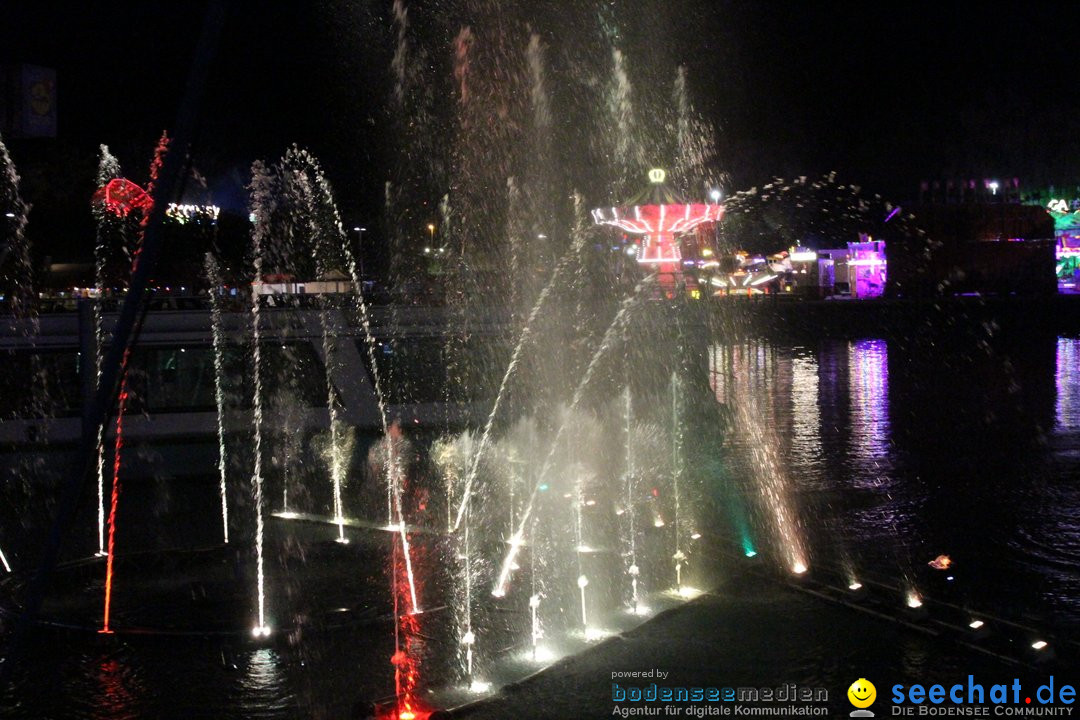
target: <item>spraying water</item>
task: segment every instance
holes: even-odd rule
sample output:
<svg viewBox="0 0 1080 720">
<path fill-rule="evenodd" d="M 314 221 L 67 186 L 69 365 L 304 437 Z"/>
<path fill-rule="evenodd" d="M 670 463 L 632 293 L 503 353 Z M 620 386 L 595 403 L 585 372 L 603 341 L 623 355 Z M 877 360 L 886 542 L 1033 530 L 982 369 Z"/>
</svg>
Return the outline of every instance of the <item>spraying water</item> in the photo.
<svg viewBox="0 0 1080 720">
<path fill-rule="evenodd" d="M 319 315 L 322 338 L 322 344 L 326 377 L 327 399 L 330 427 L 330 439 L 329 458 L 333 495 L 333 503 L 334 521 L 337 525 L 338 531 L 337 542 L 347 543 L 344 533 L 344 520 L 342 497 L 342 484 L 345 468 L 345 463 L 339 402 L 332 381 L 332 368 L 335 351 L 335 343 L 329 327 L 328 304 L 325 295 L 319 295 Z"/>
<path fill-rule="evenodd" d="M 634 483 L 634 460 L 632 436 L 632 422 L 633 418 L 631 389 L 628 385 L 624 390 L 625 400 L 625 447 L 626 455 L 624 512 L 627 516 L 629 552 L 628 556 L 629 564 L 627 572 L 630 578 L 631 588 L 632 609 L 636 614 L 639 604 L 639 591 L 638 582 L 639 570 L 637 562 L 636 530 L 635 526 L 636 518 Z"/>
<path fill-rule="evenodd" d="M 462 500 L 452 529 L 456 531 L 460 525 L 471 495 L 480 461 L 489 443 L 490 434 L 510 381 L 519 365 L 523 352 L 532 336 L 535 324 L 561 278 L 565 276 L 568 268 L 578 259 L 584 239 L 580 235 L 573 247 L 569 249 L 557 265 L 548 282 L 538 297 L 523 327 L 505 370 L 490 413 L 487 418 L 476 449 L 471 457 L 466 477 Z"/>
<path fill-rule="evenodd" d="M 121 368 L 121 384 L 118 402 L 116 422 L 116 432 L 113 462 L 113 473 L 110 509 L 108 517 L 108 533 L 103 622 L 101 633 L 108 634 L 112 632 L 110 625 L 115 549 L 115 538 L 117 523 L 117 513 L 120 490 L 120 476 L 123 442 L 123 422 L 128 396 L 128 383 L 127 368 L 130 355 L 130 347 L 124 353 Z"/>
<path fill-rule="evenodd" d="M 674 370 L 671 381 L 672 415 L 672 466 L 674 551 L 673 558 L 675 562 L 676 589 L 682 589 L 682 568 L 686 557 L 681 548 L 681 537 L 682 527 L 680 522 L 681 510 L 680 484 L 682 472 L 682 429 L 681 425 L 679 397 L 681 387 L 678 372 Z"/>
<path fill-rule="evenodd" d="M 214 360 L 215 397 L 217 417 L 219 488 L 222 512 L 223 542 L 229 544 L 229 524 L 224 417 L 225 405 L 224 380 L 224 364 L 223 357 L 225 340 L 221 312 L 219 290 L 222 284 L 220 268 L 212 253 L 208 252 L 205 256 L 205 270 L 210 286 L 210 298 L 212 337 Z"/>
<path fill-rule="evenodd" d="M 510 549 L 503 562 L 493 594 L 496 598 L 505 595 L 509 576 L 522 543 L 523 532 L 531 518 L 540 487 L 544 484 L 554 458 L 569 425 L 568 421 L 581 399 L 603 357 L 614 347 L 616 339 L 622 334 L 628 321 L 630 309 L 636 304 L 645 288 L 652 284 L 656 275 L 649 275 L 640 281 L 629 296 L 622 302 L 619 309 L 604 335 L 573 395 L 567 414 L 557 430 L 548 453 L 541 467 L 519 521 L 518 528 L 510 539 Z"/>
<path fill-rule="evenodd" d="M 769 510 L 785 556 L 789 570 L 795 574 L 805 573 L 808 568 L 808 560 L 801 531 L 790 501 L 787 485 L 787 480 L 776 452 L 777 441 L 765 427 L 751 393 L 747 393 L 744 402 L 736 404 L 736 420 L 748 437 L 750 450 L 754 459 L 754 470 L 757 475 L 765 506 Z"/>
<path fill-rule="evenodd" d="M 269 636 L 270 629 L 266 622 L 264 557 L 263 477 L 262 458 L 263 389 L 261 353 L 260 298 L 259 292 L 253 289 L 251 299 L 253 395 L 253 415 L 254 429 L 252 487 L 256 524 L 255 532 L 256 564 L 257 620 L 252 632 L 255 637 Z M 273 180 L 268 170 L 260 161 L 254 164 L 251 188 L 252 208 L 255 224 L 252 236 L 254 281 L 260 283 L 263 276 L 263 244 L 269 232 L 273 186 Z"/>
<path fill-rule="evenodd" d="M 110 240 L 123 228 L 122 222 L 102 204 L 95 204 L 93 211 L 96 220 L 95 263 L 95 286 L 97 297 L 93 304 L 94 346 L 94 367 L 95 389 L 100 382 L 105 342 L 102 306 L 107 285 L 106 272 Z M 98 537 L 98 556 L 105 556 L 105 489 L 104 468 L 105 460 L 104 433 L 105 427 L 104 423 L 97 428 L 97 448 L 96 471 L 98 498 L 97 527 Z M 100 148 L 100 158 L 96 181 L 99 188 L 115 178 L 121 177 L 122 173 L 118 160 L 111 154 L 107 146 L 102 144 Z"/>
</svg>

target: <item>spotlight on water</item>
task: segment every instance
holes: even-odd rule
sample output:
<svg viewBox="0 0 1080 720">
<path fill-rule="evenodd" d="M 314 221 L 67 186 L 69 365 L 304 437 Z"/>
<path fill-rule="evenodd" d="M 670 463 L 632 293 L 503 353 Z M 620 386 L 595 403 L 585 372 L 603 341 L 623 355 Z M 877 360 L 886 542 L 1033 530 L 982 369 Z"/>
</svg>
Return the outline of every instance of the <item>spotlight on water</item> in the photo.
<svg viewBox="0 0 1080 720">
<path fill-rule="evenodd" d="M 907 607 L 913 610 L 917 610 L 923 606 L 922 600 L 918 593 L 914 591 L 909 591 L 906 597 L 906 603 Z"/>
<path fill-rule="evenodd" d="M 974 630 L 979 630 L 985 626 L 985 622 L 978 619 L 974 619 L 969 623 L 968 627 Z"/>
<path fill-rule="evenodd" d="M 1041 640 L 1037 640 L 1031 644 L 1032 649 L 1037 651 L 1041 651 L 1048 647 L 1048 642 Z"/>
<path fill-rule="evenodd" d="M 664 591 L 665 596 L 673 599 L 692 600 L 704 594 L 704 591 L 696 587 L 685 585 L 683 586 L 674 588 Z"/>
<path fill-rule="evenodd" d="M 862 589 L 863 585 L 858 581 L 854 581 L 849 584 L 848 589 L 853 592 Z"/>
<path fill-rule="evenodd" d="M 584 639 L 588 642 L 595 642 L 609 637 L 613 634 L 612 631 L 607 629 L 594 627 L 587 627 L 584 631 Z"/>
<path fill-rule="evenodd" d="M 792 566 L 791 570 L 793 574 L 798 575 L 802 575 L 808 571 L 808 567 L 804 562 L 800 561 L 796 561 Z"/>
<path fill-rule="evenodd" d="M 553 662 L 560 657 L 550 648 L 543 645 L 539 645 L 534 648 L 525 651 L 521 658 L 527 662 L 532 662 L 546 664 Z"/>
<path fill-rule="evenodd" d="M 473 693 L 483 694 L 489 692 L 493 685 L 489 682 L 481 680 L 474 680 L 469 686 L 469 691 Z"/>
<path fill-rule="evenodd" d="M 271 633 L 271 628 L 267 625 L 256 625 L 252 630 L 252 634 L 254 638 L 262 638 L 269 637 Z"/>
<path fill-rule="evenodd" d="M 757 552 L 756 551 L 752 549 L 747 549 L 744 554 L 748 558 L 752 558 L 757 556 Z"/>
</svg>

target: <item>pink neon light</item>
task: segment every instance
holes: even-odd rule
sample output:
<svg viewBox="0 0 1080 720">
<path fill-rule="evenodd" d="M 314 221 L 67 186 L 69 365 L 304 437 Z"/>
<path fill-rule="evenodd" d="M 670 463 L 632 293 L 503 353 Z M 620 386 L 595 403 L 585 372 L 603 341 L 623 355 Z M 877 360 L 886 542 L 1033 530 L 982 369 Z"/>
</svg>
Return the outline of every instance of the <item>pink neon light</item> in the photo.
<svg viewBox="0 0 1080 720">
<path fill-rule="evenodd" d="M 616 208 L 611 208 L 610 213 L 603 210 L 592 211 L 595 223 L 615 226 L 630 234 L 644 235 L 642 248 L 638 255 L 638 262 L 644 264 L 678 263 L 681 259 L 681 253 L 674 235 L 690 232 L 702 224 L 719 221 L 723 215 L 724 209 L 722 205 L 694 203 L 693 204 L 632 206 L 633 218 L 629 217 L 628 209 L 623 209 L 623 214 Z"/>
</svg>

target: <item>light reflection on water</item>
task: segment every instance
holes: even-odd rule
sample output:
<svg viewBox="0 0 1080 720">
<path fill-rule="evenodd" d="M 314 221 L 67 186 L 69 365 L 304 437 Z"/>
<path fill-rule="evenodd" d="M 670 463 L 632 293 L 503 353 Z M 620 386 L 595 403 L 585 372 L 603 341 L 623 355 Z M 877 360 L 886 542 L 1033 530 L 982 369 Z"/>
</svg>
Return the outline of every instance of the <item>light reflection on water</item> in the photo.
<svg viewBox="0 0 1080 720">
<path fill-rule="evenodd" d="M 1080 471 L 1080 338 L 1057 338 L 1053 345 L 1036 341 L 986 354 L 899 344 L 884 339 L 824 340 L 812 349 L 759 342 L 714 346 L 710 352 L 710 385 L 717 399 L 740 415 L 739 407 L 751 408 L 762 427 L 752 434 L 736 422 L 728 442 L 732 477 L 749 491 L 760 453 L 753 448 L 755 439 L 767 438 L 774 447 L 778 468 L 787 478 L 813 554 L 829 547 L 846 561 L 847 549 L 853 549 L 856 568 L 869 568 L 898 577 L 913 571 L 926 583 L 944 585 L 944 576 L 926 572 L 925 561 L 941 552 L 953 553 L 961 562 L 956 572 L 960 595 L 995 604 L 1005 614 L 1036 612 L 1066 625 L 1080 622 L 1080 492 L 1076 481 Z M 1009 377 L 1007 392 L 996 379 Z"/>
<path fill-rule="evenodd" d="M 1055 433 L 1062 436 L 1074 435 L 1080 431 L 1080 338 L 1062 338 L 1057 339 L 1055 380 L 1056 390 L 1055 413 Z"/>
<path fill-rule="evenodd" d="M 848 346 L 851 417 L 850 423 L 851 429 L 850 450 L 853 468 L 858 474 L 853 480 L 857 487 L 883 488 L 890 484 L 892 467 L 889 410 L 889 368 L 887 343 L 880 339 L 852 341 Z"/>
<path fill-rule="evenodd" d="M 1080 485 L 1076 480 L 1080 463 L 1080 338 L 1057 338 L 1054 379 L 1055 395 L 1053 431 L 1048 443 L 1052 453 L 1052 475 L 1040 483 L 1033 484 L 1033 501 L 1023 507 L 1021 533 L 1012 546 L 1031 555 L 1033 565 L 1045 572 L 1046 585 L 1043 592 L 1052 606 L 1065 606 L 1075 610 L 1080 593 Z"/>
</svg>

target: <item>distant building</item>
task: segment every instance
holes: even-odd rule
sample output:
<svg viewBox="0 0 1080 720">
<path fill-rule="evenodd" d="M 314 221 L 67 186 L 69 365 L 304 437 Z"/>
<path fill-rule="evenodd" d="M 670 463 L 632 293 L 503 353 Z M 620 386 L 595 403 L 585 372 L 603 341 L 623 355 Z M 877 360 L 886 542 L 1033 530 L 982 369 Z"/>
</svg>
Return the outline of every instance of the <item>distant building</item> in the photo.
<svg viewBox="0 0 1080 720">
<path fill-rule="evenodd" d="M 302 295 L 345 294 L 353 292 L 353 282 L 341 271 L 332 269 L 316 280 L 308 281 L 299 281 L 291 275 L 283 274 L 264 275 L 261 282 L 253 283 L 253 289 L 256 294 L 263 295 Z"/>
<path fill-rule="evenodd" d="M 1073 293 L 1080 292 L 1080 198 L 1069 201 L 1062 199 L 1051 199 L 1046 206 L 1047 211 L 1054 221 L 1056 245 L 1056 273 L 1059 292 Z"/>
</svg>

